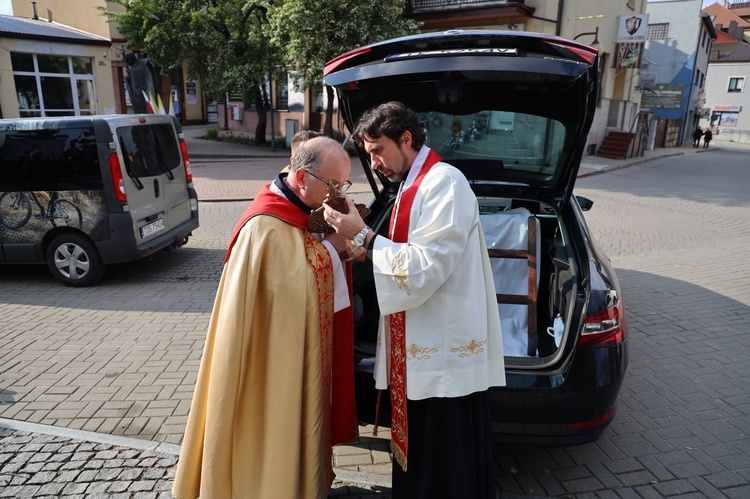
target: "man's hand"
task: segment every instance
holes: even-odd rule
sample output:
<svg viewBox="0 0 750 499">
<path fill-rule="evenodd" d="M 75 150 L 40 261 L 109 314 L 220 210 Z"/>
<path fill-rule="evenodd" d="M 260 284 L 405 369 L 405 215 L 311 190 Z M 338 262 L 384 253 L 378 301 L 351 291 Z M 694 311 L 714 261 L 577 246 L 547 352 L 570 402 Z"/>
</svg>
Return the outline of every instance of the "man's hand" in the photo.
<svg viewBox="0 0 750 499">
<path fill-rule="evenodd" d="M 324 240 L 328 241 L 333 245 L 341 260 L 344 261 L 350 259 L 348 248 L 351 243 L 346 239 L 340 235 L 335 232 L 331 233 L 327 233 L 324 237 Z"/>
<path fill-rule="evenodd" d="M 349 208 L 349 213 L 344 214 L 332 208 L 324 202 L 324 219 L 339 235 L 348 240 L 350 240 L 361 230 L 365 227 L 365 223 L 360 216 L 358 211 L 352 200 L 346 196 L 346 202 Z"/>
</svg>

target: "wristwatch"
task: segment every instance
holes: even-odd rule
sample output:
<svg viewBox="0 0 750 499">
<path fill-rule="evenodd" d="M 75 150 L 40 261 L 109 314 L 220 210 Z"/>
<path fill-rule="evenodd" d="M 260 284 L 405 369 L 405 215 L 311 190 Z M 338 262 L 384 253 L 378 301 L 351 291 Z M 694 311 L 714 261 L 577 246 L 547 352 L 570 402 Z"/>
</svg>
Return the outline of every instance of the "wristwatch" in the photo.
<svg viewBox="0 0 750 499">
<path fill-rule="evenodd" d="M 362 247 L 365 242 L 367 234 L 373 230 L 368 226 L 366 226 L 354 236 L 352 240 L 353 244 L 357 247 Z"/>
</svg>

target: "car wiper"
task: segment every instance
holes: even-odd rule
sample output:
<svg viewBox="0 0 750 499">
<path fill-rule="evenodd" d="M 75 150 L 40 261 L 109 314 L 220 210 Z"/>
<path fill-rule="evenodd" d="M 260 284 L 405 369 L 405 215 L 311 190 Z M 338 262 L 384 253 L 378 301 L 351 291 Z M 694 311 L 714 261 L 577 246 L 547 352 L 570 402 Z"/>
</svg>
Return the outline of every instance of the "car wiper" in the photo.
<svg viewBox="0 0 750 499">
<path fill-rule="evenodd" d="M 132 178 L 134 182 L 139 190 L 144 190 L 144 185 L 140 180 L 137 175 L 135 175 L 130 166 L 131 162 L 134 161 L 136 156 L 140 154 L 140 148 L 136 149 L 133 154 L 129 154 L 126 152 L 128 149 L 121 136 L 120 138 L 121 148 L 124 158 L 125 168 L 126 172 L 130 178 Z"/>
</svg>

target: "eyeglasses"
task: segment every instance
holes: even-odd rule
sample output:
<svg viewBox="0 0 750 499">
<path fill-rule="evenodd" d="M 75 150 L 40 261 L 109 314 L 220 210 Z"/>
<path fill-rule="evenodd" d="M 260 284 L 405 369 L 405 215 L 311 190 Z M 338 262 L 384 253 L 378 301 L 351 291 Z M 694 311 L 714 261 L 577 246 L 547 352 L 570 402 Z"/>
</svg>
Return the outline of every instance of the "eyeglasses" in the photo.
<svg viewBox="0 0 750 499">
<path fill-rule="evenodd" d="M 338 191 L 343 193 L 347 191 L 351 187 L 352 183 L 348 180 L 340 184 L 337 182 L 332 180 L 326 181 L 316 175 L 307 169 L 302 170 L 317 180 L 327 185 L 327 186 L 331 186 Z"/>
</svg>

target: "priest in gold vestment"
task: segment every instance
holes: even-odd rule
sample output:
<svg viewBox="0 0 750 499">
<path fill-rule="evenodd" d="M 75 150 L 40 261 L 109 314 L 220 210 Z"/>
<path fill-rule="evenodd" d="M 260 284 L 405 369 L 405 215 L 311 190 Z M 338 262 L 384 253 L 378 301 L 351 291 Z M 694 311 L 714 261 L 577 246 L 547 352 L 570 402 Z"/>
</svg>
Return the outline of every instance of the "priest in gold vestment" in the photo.
<svg viewBox="0 0 750 499">
<path fill-rule="evenodd" d="M 334 278 L 332 258 L 339 258 L 306 230 L 310 212 L 323 204 L 328 184 L 341 185 L 347 182 L 351 168 L 349 157 L 337 142 L 320 136 L 302 145 L 290 173 L 282 173 L 273 183 L 264 187 L 237 224 L 230 244 L 213 309 L 172 491 L 177 498 L 325 498 L 333 480 L 331 438 L 332 355 L 334 320 Z"/>
</svg>

